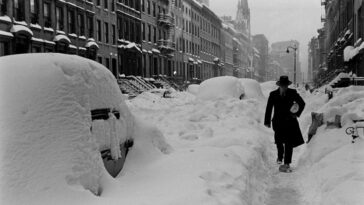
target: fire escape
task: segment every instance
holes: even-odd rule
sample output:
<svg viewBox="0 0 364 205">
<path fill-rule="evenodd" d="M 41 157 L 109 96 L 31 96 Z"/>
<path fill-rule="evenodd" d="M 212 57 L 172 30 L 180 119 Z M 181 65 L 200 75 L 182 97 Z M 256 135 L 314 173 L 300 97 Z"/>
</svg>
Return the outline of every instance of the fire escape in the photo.
<svg viewBox="0 0 364 205">
<path fill-rule="evenodd" d="M 168 1 L 168 11 L 165 13 L 160 13 L 158 17 L 158 24 L 159 26 L 164 28 L 167 30 L 167 34 L 165 39 L 161 39 L 158 41 L 158 45 L 159 49 L 162 53 L 163 54 L 169 57 L 173 57 L 173 54 L 175 50 L 175 44 L 174 40 L 175 34 L 175 29 L 174 18 L 172 14 L 173 7 L 175 3 L 175 0 L 166 0 L 164 1 Z"/>
</svg>

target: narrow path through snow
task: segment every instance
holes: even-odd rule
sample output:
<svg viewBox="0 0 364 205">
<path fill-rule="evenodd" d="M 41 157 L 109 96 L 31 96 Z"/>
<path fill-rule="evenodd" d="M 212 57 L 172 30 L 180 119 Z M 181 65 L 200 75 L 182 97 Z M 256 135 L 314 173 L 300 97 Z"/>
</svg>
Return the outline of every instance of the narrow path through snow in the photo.
<svg viewBox="0 0 364 205">
<path fill-rule="evenodd" d="M 297 184 L 297 180 L 300 174 L 299 171 L 295 169 L 296 160 L 298 157 L 298 151 L 296 150 L 294 154 L 293 165 L 293 173 L 283 173 L 278 171 L 279 166 L 275 162 L 275 157 L 270 157 L 272 158 L 269 165 L 272 172 L 272 177 L 271 186 L 269 190 L 269 197 L 266 205 L 298 205 L 302 204 L 301 201 L 301 193 Z M 270 156 L 275 156 L 274 154 Z"/>
</svg>

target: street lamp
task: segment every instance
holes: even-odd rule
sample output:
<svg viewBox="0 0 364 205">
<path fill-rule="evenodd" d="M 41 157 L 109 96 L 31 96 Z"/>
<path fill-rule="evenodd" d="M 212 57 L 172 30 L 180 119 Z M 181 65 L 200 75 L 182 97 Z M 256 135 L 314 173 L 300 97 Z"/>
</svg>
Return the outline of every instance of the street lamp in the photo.
<svg viewBox="0 0 364 205">
<path fill-rule="evenodd" d="M 286 52 L 289 53 L 290 53 L 290 49 L 294 50 L 294 84 L 296 87 L 296 71 L 297 67 L 296 69 L 297 63 L 296 64 L 297 58 L 296 60 L 297 56 L 297 52 L 298 48 L 295 44 L 294 46 L 288 46 Z"/>
</svg>

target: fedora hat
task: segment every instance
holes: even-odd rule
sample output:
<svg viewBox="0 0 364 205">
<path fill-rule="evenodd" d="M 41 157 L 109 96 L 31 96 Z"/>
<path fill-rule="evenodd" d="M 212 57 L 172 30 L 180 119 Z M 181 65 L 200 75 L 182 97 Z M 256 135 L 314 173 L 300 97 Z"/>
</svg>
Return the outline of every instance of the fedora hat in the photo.
<svg viewBox="0 0 364 205">
<path fill-rule="evenodd" d="M 275 83 L 279 86 L 284 85 L 282 86 L 286 85 L 287 86 L 292 84 L 293 83 L 289 80 L 288 76 L 281 76 L 280 79 Z"/>
</svg>

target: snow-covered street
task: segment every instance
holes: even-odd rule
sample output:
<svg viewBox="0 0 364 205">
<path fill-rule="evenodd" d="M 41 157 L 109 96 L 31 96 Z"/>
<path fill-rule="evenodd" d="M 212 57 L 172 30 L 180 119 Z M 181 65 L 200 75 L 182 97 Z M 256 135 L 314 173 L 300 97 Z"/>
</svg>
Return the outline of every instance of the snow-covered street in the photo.
<svg viewBox="0 0 364 205">
<path fill-rule="evenodd" d="M 363 127 L 360 123 L 353 123 L 364 118 L 364 88 L 359 86 L 336 89 L 330 102 L 322 87 L 312 94 L 299 87 L 298 91 L 308 104 L 299 121 L 305 138 L 311 124 L 311 112 L 322 113 L 322 123 L 310 142 L 295 149 L 292 166 L 293 173 L 278 172 L 277 155 L 272 130 L 262 125 L 269 92 L 277 88 L 275 82 L 258 83 L 254 80 L 224 76 L 210 79 L 198 85 L 190 86 L 187 92 L 178 92 L 171 89 L 170 98 L 163 98 L 164 89 L 145 92 L 130 100 L 123 98 L 111 73 L 98 64 L 75 56 L 49 54 L 45 60 L 39 61 L 42 55 L 13 56 L 6 58 L 7 68 L 1 71 L 9 75 L 2 80 L 11 90 L 1 89 L 1 96 L 6 96 L 1 105 L 0 126 L 1 130 L 0 197 L 1 204 L 135 204 L 182 205 L 186 204 L 231 205 L 340 205 L 344 204 L 359 205 L 364 201 L 364 151 L 361 130 L 357 133 L 360 137 L 353 144 L 351 136 L 344 134 L 348 127 Z M 129 151 L 122 171 L 114 179 L 106 170 L 101 152 L 110 148 L 110 157 L 117 160 L 125 156 L 118 147 L 126 140 L 133 140 L 134 145 Z M 113 108 L 105 118 L 91 119 L 90 111 L 102 108 Z M 21 56 L 38 63 L 30 70 L 17 61 Z M 334 121 L 341 115 L 339 123 Z M 18 87 L 19 81 L 25 85 Z"/>
</svg>

